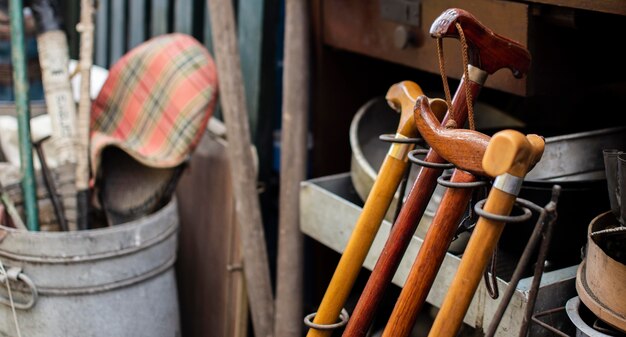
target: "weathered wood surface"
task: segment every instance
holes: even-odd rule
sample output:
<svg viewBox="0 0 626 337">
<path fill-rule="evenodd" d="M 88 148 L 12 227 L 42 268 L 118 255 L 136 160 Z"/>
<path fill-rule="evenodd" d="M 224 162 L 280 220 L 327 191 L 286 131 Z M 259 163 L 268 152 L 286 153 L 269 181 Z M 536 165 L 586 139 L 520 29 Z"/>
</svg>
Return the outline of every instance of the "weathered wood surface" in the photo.
<svg viewBox="0 0 626 337">
<path fill-rule="evenodd" d="M 243 262 L 235 212 L 234 195 L 231 183 L 232 177 L 228 156 L 226 143 L 211 133 L 206 132 L 191 158 L 189 167 L 182 176 L 177 188 L 178 209 L 181 229 L 179 235 L 179 248 L 176 268 L 183 334 L 190 337 L 220 336 L 231 337 L 246 337 L 248 311 L 244 280 L 241 268 Z"/>
<path fill-rule="evenodd" d="M 274 305 L 265 237 L 262 222 L 257 188 L 256 171 L 251 156 L 251 139 L 242 75 L 233 8 L 230 0 L 209 0 L 212 33 L 218 72 L 220 76 L 220 101 L 227 130 L 229 145 L 229 155 L 233 176 L 233 187 L 235 194 L 237 217 L 239 221 L 244 260 L 244 271 L 249 299 L 255 336 L 264 337 L 273 336 Z"/>
<path fill-rule="evenodd" d="M 306 179 L 307 167 L 307 149 L 309 94 L 309 46 L 307 0 L 287 0 L 285 4 L 286 8 L 283 84 L 283 105 L 281 149 L 279 229 L 276 285 L 276 314 L 274 324 L 274 334 L 278 337 L 302 336 L 304 259 L 303 256 L 303 235 L 300 230 L 299 221 L 299 209 L 300 183 Z"/>
</svg>

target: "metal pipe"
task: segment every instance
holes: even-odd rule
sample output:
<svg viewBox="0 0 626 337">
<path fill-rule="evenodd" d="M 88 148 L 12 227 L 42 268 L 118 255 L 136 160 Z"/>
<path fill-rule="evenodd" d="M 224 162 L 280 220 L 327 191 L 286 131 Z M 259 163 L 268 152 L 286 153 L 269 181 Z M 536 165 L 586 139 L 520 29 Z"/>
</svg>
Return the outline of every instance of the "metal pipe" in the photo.
<svg viewBox="0 0 626 337">
<path fill-rule="evenodd" d="M 542 209 L 539 218 L 535 227 L 519 261 L 511 279 L 489 327 L 484 337 L 490 337 L 494 336 L 498 327 L 514 293 L 525 269 L 535 249 L 543 234 L 544 239 L 541 246 L 540 250 L 542 250 L 544 245 L 548 245 L 549 241 L 545 240 L 545 233 L 544 228 L 551 225 L 556 218 L 556 199 L 561 188 L 557 185 L 553 187 L 553 198 L 547 206 Z M 538 263 L 544 264 L 545 256 L 543 261 L 538 259 Z M 535 279 L 532 280 L 534 285 Z"/>
<path fill-rule="evenodd" d="M 18 121 L 18 134 L 20 153 L 20 166 L 22 178 L 21 184 L 22 188 L 26 217 L 27 227 L 30 231 L 39 231 L 39 224 L 36 193 L 36 185 L 33 162 L 33 157 L 31 144 L 30 121 L 30 112 L 28 96 L 28 90 L 29 90 L 25 55 L 23 5 L 22 0 L 10 0 L 9 4 L 9 8 L 11 35 L 11 50 L 13 70 L 13 76 L 15 96 L 15 103 Z"/>
<path fill-rule="evenodd" d="M 551 219 L 547 224 L 542 244 L 540 248 L 534 273 L 533 280 L 529 294 L 526 310 L 520 330 L 519 336 L 524 337 L 528 334 L 529 322 L 533 313 L 539 289 L 542 274 L 543 274 L 546 259 L 554 227 L 554 219 Z M 554 187 L 553 186 L 552 201 L 556 202 L 555 200 L 557 199 L 560 193 L 560 188 L 558 185 Z M 552 207 L 556 208 L 555 202 Z"/>
<path fill-rule="evenodd" d="M 48 166 L 43 149 L 43 142 L 49 139 L 50 135 L 33 143 L 41 166 L 41 171 L 44 183 L 52 203 L 57 221 L 62 231 L 67 231 L 69 230 L 66 218 L 64 212 L 63 204 L 58 195 L 50 169 Z"/>
</svg>

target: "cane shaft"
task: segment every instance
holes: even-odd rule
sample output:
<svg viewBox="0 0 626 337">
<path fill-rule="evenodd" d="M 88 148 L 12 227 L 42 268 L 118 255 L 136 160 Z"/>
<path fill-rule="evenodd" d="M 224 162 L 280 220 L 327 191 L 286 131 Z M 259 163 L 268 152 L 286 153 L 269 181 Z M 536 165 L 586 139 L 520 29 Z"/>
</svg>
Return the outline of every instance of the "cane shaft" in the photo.
<svg viewBox="0 0 626 337">
<path fill-rule="evenodd" d="M 451 337 L 455 336 L 469 307 L 475 292 L 479 284 L 484 270 L 495 248 L 505 223 L 486 219 L 481 217 L 478 222 L 468 244 L 456 274 L 428 336 L 433 337 Z M 501 191 L 492 187 L 483 210 L 489 213 L 500 215 L 509 215 L 515 201 L 515 196 Z"/>
<path fill-rule="evenodd" d="M 324 325 L 337 323 L 336 322 L 361 268 L 373 241 L 407 167 L 407 153 L 415 146 L 411 144 L 393 143 L 382 165 L 377 178 L 364 205 L 363 209 L 322 301 L 314 319 L 314 323 Z M 401 114 L 397 130 L 396 137 L 401 138 L 411 138 L 417 136 L 417 130 L 413 118 L 413 110 L 416 98 L 424 93 L 415 82 L 405 81 L 391 86 L 386 95 L 386 99 L 389 105 Z M 310 329 L 307 336 L 328 336 L 333 332 Z M 442 116 L 446 111 L 439 111 Z"/>
<path fill-rule="evenodd" d="M 443 170 L 422 167 L 393 227 L 389 237 L 366 285 L 345 331 L 343 336 L 365 336 L 372 321 L 386 288 L 390 283 L 410 242 L 437 184 L 436 180 Z M 467 118 L 467 96 L 463 86 L 468 85 L 473 99 L 477 97 L 482 84 L 462 78 L 452 103 L 453 108 L 445 117 L 441 125 L 445 125 L 449 120 L 454 120 L 458 125 L 463 125 Z M 445 161 L 435 152 L 430 150 L 425 159 L 426 161 L 440 163 Z"/>
<path fill-rule="evenodd" d="M 391 337 L 408 336 L 411 331 L 422 306 L 432 285 L 454 235 L 458 225 L 465 211 L 465 207 L 459 205 L 468 205 L 473 189 L 461 188 L 453 188 L 446 191 L 426 235 L 413 265 L 383 333 L 383 337 Z M 467 183 L 476 181 L 474 176 L 464 171 L 455 170 L 451 178 L 451 182 Z"/>
<path fill-rule="evenodd" d="M 331 324 L 336 322 L 361 268 L 363 262 L 374 239 L 399 183 L 407 166 L 406 160 L 401 160 L 388 155 L 382 165 L 380 171 L 350 238 L 328 287 L 314 320 L 315 324 Z M 310 329 L 307 336 L 312 337 L 330 336 L 333 331 L 326 331 Z"/>
</svg>

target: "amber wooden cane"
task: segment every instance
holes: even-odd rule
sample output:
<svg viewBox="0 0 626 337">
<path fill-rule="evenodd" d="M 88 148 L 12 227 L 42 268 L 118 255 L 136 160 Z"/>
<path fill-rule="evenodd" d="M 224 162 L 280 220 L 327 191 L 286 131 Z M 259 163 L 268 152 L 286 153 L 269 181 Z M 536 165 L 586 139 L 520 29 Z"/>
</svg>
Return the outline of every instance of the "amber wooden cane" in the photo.
<svg viewBox="0 0 626 337">
<path fill-rule="evenodd" d="M 389 151 L 384 160 L 375 182 L 370 192 L 347 245 L 343 253 L 313 321 L 314 324 L 326 325 L 336 323 L 342 309 L 356 279 L 373 241 L 395 193 L 407 167 L 407 153 L 414 148 L 413 144 L 394 143 L 390 147 Z M 418 135 L 415 123 L 413 119 L 413 108 L 415 100 L 418 96 L 423 94 L 421 88 L 413 82 L 405 81 L 392 86 L 387 93 L 386 98 L 390 106 L 401 113 L 400 121 L 396 133 L 396 138 L 413 138 Z M 310 328 L 307 337 L 329 336 L 333 331 Z"/>
<path fill-rule="evenodd" d="M 464 125 L 467 118 L 468 109 L 467 99 L 473 104 L 487 76 L 502 68 L 509 68 L 515 77 L 522 77 L 528 70 L 530 63 L 530 54 L 524 47 L 517 43 L 494 33 L 465 11 L 460 9 L 450 9 L 443 12 L 433 23 L 430 30 L 432 36 L 436 38 L 450 37 L 460 39 L 457 24 L 461 24 L 468 47 L 469 62 L 467 77 L 464 75 L 452 101 L 452 107 L 441 124 L 448 125 L 452 120 L 457 125 Z M 390 283 L 422 216 L 436 185 L 436 179 L 441 173 L 441 169 L 422 167 L 394 226 L 346 328 L 343 336 L 353 337 L 366 335 L 386 288 Z M 448 226 L 457 225 L 464 210 L 460 207 L 449 207 L 447 222 Z M 452 176 L 452 182 L 469 182 L 475 180 L 469 174 L 459 172 Z M 431 149 L 424 160 L 433 163 L 441 163 L 445 160 Z M 468 191 L 458 191 L 454 193 L 459 202 L 454 205 L 467 204 L 468 196 L 462 196 Z"/>
<path fill-rule="evenodd" d="M 524 176 L 540 160 L 544 147 L 544 141 L 542 137 L 535 135 L 525 136 L 514 130 L 505 130 L 495 134 L 489 143 L 482 162 L 484 170 L 491 176 L 496 177 L 484 207 L 484 211 L 496 215 L 509 215 L 521 186 Z M 433 337 L 451 337 L 455 336 L 461 324 L 481 279 L 482 274 L 495 248 L 504 227 L 503 222 L 480 217 L 463 256 L 456 274 L 428 336 Z"/>
</svg>

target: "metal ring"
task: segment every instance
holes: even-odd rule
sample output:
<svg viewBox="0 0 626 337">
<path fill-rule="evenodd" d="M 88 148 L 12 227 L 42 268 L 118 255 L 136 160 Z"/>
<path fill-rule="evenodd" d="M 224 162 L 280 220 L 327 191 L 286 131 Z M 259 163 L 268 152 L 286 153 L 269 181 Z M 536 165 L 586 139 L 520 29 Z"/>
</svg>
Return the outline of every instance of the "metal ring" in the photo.
<svg viewBox="0 0 626 337">
<path fill-rule="evenodd" d="M 304 324 L 310 328 L 324 331 L 333 330 L 344 326 L 348 323 L 349 315 L 346 309 L 342 308 L 339 318 L 340 322 L 332 324 L 317 324 L 312 322 L 317 313 L 317 312 L 312 313 L 308 315 L 304 318 Z"/>
<path fill-rule="evenodd" d="M 426 161 L 415 157 L 418 154 L 427 154 L 429 150 L 427 149 L 416 149 L 408 152 L 408 158 L 411 162 L 424 167 L 436 169 L 450 169 L 456 167 L 450 163 L 435 163 Z"/>
<path fill-rule="evenodd" d="M 509 223 L 519 223 L 524 222 L 531 218 L 532 214 L 531 210 L 523 206 L 517 205 L 524 213 L 520 215 L 515 216 L 511 216 L 499 215 L 487 212 L 482 209 L 487 199 L 483 199 L 475 204 L 474 210 L 479 216 L 490 220 Z"/>
<path fill-rule="evenodd" d="M 379 140 L 386 142 L 396 143 L 411 144 L 421 144 L 425 142 L 423 138 L 400 138 L 395 136 L 397 135 L 393 134 L 383 134 L 379 136 Z"/>
<path fill-rule="evenodd" d="M 438 177 L 437 180 L 438 184 L 448 188 L 474 188 L 488 185 L 488 182 L 484 180 L 477 180 L 479 181 L 460 183 L 462 182 L 451 182 L 450 180 L 453 174 L 445 174 Z"/>
<path fill-rule="evenodd" d="M 25 274 L 18 268 L 13 267 L 8 269 L 6 277 L 11 281 L 20 281 L 24 283 L 30 289 L 31 297 L 29 301 L 25 303 L 13 302 L 13 303 L 8 299 L 0 296 L 0 303 L 9 307 L 13 307 L 20 310 L 28 310 L 32 308 L 35 304 L 38 298 L 38 292 L 36 287 L 33 281 Z M 11 274 L 11 269 L 13 269 L 13 273 Z M 13 274 L 16 276 L 11 276 Z"/>
</svg>

